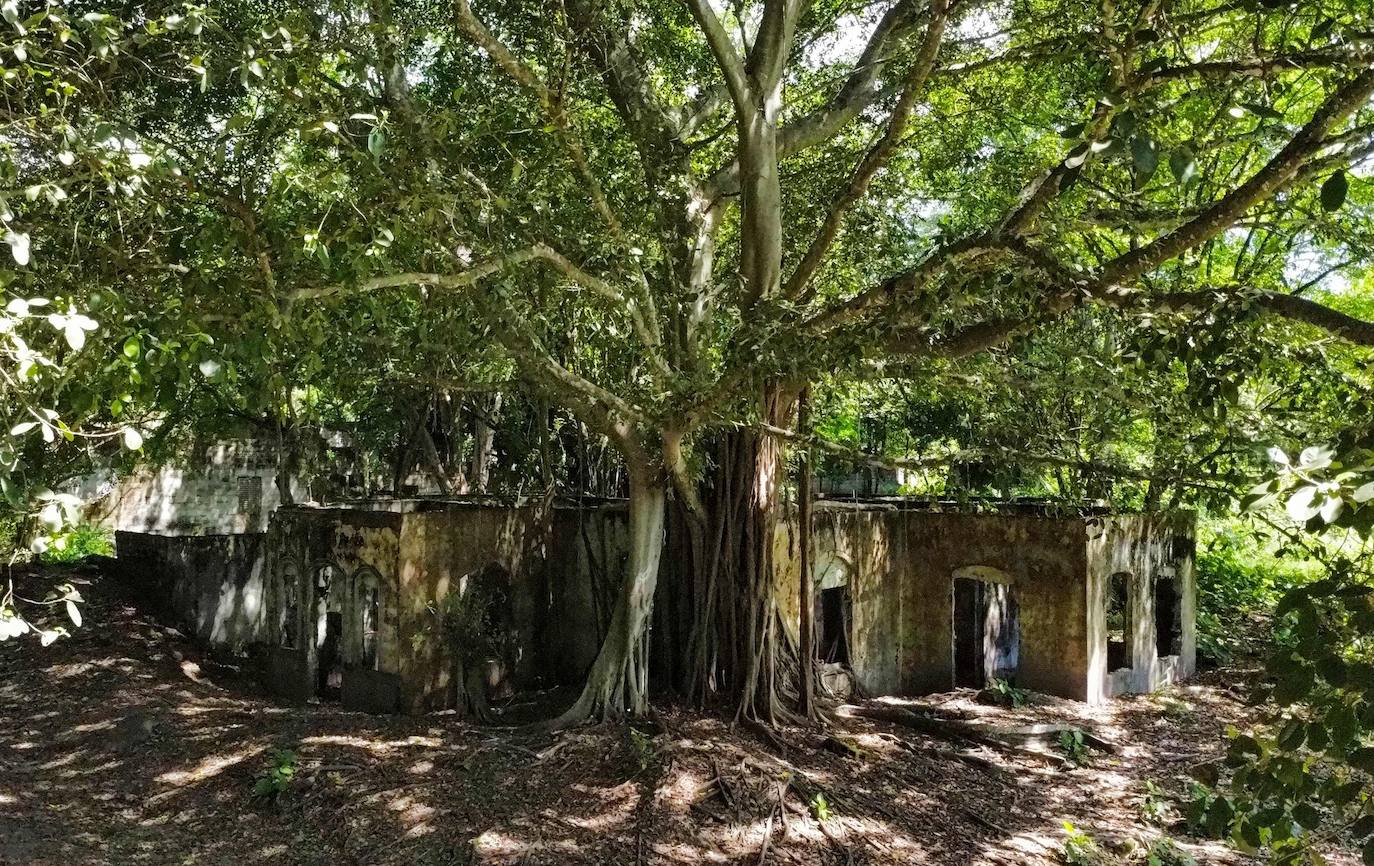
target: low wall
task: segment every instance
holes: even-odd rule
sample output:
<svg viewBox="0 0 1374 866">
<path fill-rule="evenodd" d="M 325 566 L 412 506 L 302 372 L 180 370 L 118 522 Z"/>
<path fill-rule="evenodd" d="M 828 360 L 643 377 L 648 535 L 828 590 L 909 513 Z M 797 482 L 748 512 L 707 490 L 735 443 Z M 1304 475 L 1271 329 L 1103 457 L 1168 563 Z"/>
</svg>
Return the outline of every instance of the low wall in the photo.
<svg viewBox="0 0 1374 866">
<path fill-rule="evenodd" d="M 122 531 L 116 533 L 115 542 L 121 576 L 150 608 L 207 646 L 240 653 L 252 644 L 266 641 L 265 537 L 264 533 L 180 536 Z"/>
</svg>

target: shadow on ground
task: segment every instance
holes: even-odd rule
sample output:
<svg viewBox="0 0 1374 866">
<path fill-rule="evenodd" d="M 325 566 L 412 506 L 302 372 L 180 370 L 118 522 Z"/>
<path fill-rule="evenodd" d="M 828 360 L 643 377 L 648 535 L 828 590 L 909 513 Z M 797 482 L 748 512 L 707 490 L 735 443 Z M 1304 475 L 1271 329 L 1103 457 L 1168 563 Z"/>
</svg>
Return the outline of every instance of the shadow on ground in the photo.
<svg viewBox="0 0 1374 866">
<path fill-rule="evenodd" d="M 840 720 L 862 755 L 847 758 L 819 748 L 815 732 L 785 731 L 785 755 L 711 717 L 667 709 L 655 733 L 634 736 L 614 725 L 552 735 L 466 726 L 450 716 L 374 717 L 323 706 L 288 708 L 275 705 L 233 670 L 210 665 L 179 634 L 144 617 L 109 582 L 91 578 L 85 627 L 50 648 L 28 639 L 0 644 L 0 863 L 49 864 L 589 864 L 1048 863 L 1056 860 L 1065 820 L 1115 842 L 1154 834 L 1138 817 L 1145 778 L 1167 781 L 1220 752 L 1224 725 L 1242 719 L 1244 708 L 1218 675 L 1171 696 L 1130 699 L 1101 710 L 1061 701 L 1020 711 L 975 709 L 1027 720 L 1075 720 L 1122 744 L 1121 757 L 1070 772 L 988 751 L 980 762 L 953 758 L 950 744 L 888 725 L 856 719 Z M 253 800 L 250 790 L 281 747 L 298 754 L 298 773 L 275 805 Z M 1202 862 L 1243 862 L 1218 849 L 1192 849 Z M 826 797 L 820 809 L 808 792 Z"/>
</svg>

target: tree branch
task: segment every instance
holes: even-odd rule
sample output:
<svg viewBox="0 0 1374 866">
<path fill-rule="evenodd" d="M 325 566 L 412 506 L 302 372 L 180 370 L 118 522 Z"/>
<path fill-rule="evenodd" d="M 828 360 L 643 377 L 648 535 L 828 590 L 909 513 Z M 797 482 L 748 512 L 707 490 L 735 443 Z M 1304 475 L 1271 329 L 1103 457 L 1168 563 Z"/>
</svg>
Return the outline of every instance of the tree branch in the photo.
<svg viewBox="0 0 1374 866">
<path fill-rule="evenodd" d="M 908 74 L 900 97 L 890 116 L 884 133 L 854 169 L 845 187 L 835 198 L 820 228 L 791 276 L 783 288 L 783 297 L 795 300 L 803 296 L 833 243 L 848 209 L 863 196 L 873 176 L 885 165 L 897 148 L 916 100 L 935 65 L 946 24 L 948 7 L 946 0 L 931 0 L 928 23 L 922 45 Z"/>
<path fill-rule="evenodd" d="M 701 30 L 723 76 L 738 116 L 743 117 L 749 112 L 752 101 L 750 88 L 743 63 L 724 27 L 707 0 L 684 0 Z"/>
<path fill-rule="evenodd" d="M 1150 243 L 1126 253 L 1106 265 L 1101 272 L 1100 280 L 1103 285 L 1128 281 L 1149 271 L 1166 261 L 1224 231 L 1254 205 L 1272 195 L 1289 183 L 1299 172 L 1305 163 L 1326 145 L 1326 134 L 1334 126 L 1369 101 L 1374 92 L 1374 69 L 1366 69 L 1335 92 L 1321 105 L 1312 118 L 1269 162 L 1248 180 L 1206 209 L 1196 218 Z"/>
</svg>

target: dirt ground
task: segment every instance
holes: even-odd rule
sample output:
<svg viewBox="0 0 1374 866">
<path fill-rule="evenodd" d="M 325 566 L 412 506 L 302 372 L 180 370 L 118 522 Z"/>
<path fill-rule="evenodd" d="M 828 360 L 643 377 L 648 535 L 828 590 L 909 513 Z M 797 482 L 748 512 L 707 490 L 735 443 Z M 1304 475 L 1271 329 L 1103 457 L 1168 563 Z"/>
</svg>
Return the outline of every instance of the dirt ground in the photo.
<svg viewBox="0 0 1374 866">
<path fill-rule="evenodd" d="M 237 671 L 208 663 L 181 635 L 144 617 L 108 582 L 88 574 L 86 626 L 49 648 L 27 639 L 0 644 L 0 864 L 531 864 L 1033 864 L 1057 861 L 1067 820 L 1120 852 L 1160 834 L 1140 816 L 1146 779 L 1178 792 L 1187 768 L 1219 756 L 1226 726 L 1246 724 L 1235 671 L 1213 672 L 1166 694 L 1120 700 L 1103 709 L 1050 699 L 1016 711 L 978 706 L 967 692 L 921 699 L 955 711 L 1022 722 L 1071 721 L 1120 746 L 1119 756 L 1095 754 L 1089 767 L 1063 769 L 1045 759 L 984 748 L 957 758 L 955 745 L 899 726 L 851 718 L 837 719 L 836 733 L 859 745 L 858 757 L 825 750 L 816 731 L 784 730 L 785 754 L 751 733 L 702 714 L 664 709 L 654 732 L 631 734 L 624 726 L 601 726 L 557 734 L 467 726 L 450 716 L 378 717 L 349 713 L 327 705 L 292 709 L 272 704 Z M 254 800 L 251 791 L 276 749 L 298 754 L 298 773 L 276 803 Z M 1200 863 L 1247 863 L 1221 846 L 1181 839 Z M 827 818 L 817 821 L 814 794 L 825 797 Z"/>
</svg>

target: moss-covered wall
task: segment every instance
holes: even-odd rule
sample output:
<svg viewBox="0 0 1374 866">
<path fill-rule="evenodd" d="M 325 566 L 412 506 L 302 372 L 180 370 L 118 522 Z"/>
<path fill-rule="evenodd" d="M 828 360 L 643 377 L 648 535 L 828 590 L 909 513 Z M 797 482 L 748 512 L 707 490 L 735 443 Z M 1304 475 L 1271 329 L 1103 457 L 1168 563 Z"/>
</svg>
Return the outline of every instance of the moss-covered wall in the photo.
<svg viewBox="0 0 1374 866">
<path fill-rule="evenodd" d="M 918 694 L 948 689 L 953 685 L 953 579 L 957 570 L 991 569 L 1006 576 L 1019 606 L 1020 644 L 1018 682 L 1025 687 L 1079 699 L 1086 698 L 1088 670 L 1084 531 L 1082 519 L 1058 519 L 1032 515 L 947 513 L 822 503 L 815 513 L 815 580 L 847 570 L 852 604 L 852 666 L 858 686 L 868 694 Z M 786 622 L 795 630 L 798 619 L 798 550 L 794 523 L 786 520 L 779 529 L 778 550 L 780 593 Z"/>
</svg>

